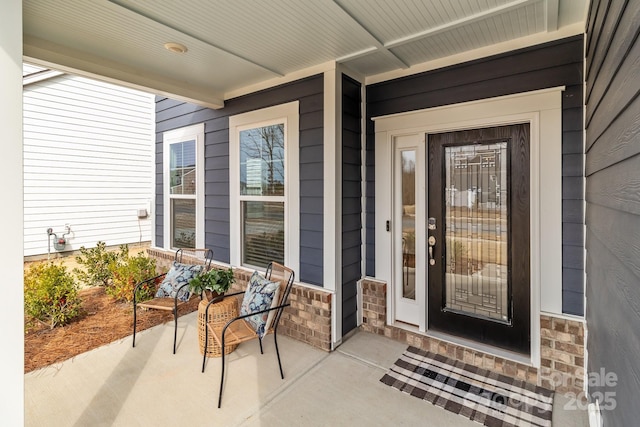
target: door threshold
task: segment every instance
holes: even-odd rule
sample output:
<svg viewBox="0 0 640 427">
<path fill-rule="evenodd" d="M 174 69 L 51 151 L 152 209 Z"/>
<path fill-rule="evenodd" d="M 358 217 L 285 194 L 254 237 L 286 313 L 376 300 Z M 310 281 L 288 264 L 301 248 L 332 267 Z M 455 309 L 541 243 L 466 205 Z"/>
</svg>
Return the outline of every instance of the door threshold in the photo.
<svg viewBox="0 0 640 427">
<path fill-rule="evenodd" d="M 525 355 L 485 344 L 436 331 L 420 331 L 418 326 L 399 321 L 395 321 L 392 326 L 411 332 L 433 338 L 456 345 L 466 347 L 472 350 L 479 351 L 497 357 L 512 361 L 532 367 L 539 368 L 539 364 L 534 363 L 530 355 Z"/>
<path fill-rule="evenodd" d="M 457 345 L 505 359 L 529 366 L 540 368 L 535 364 L 534 364 L 530 355 L 526 355 L 485 344 L 436 331 L 427 331 L 424 335 L 431 337 Z"/>
</svg>

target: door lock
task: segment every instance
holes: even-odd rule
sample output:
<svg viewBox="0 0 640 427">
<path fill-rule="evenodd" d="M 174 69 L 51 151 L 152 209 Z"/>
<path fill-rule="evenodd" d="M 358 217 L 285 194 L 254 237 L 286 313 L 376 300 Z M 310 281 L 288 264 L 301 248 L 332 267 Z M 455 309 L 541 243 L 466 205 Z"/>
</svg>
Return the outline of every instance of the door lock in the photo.
<svg viewBox="0 0 640 427">
<path fill-rule="evenodd" d="M 436 221 L 435 217 L 429 217 L 428 220 L 428 230 L 436 230 Z"/>
<path fill-rule="evenodd" d="M 430 264 L 432 266 L 436 264 L 433 252 L 436 242 L 436 238 L 433 236 L 429 236 L 428 239 L 428 246 L 429 262 L 429 266 Z"/>
</svg>

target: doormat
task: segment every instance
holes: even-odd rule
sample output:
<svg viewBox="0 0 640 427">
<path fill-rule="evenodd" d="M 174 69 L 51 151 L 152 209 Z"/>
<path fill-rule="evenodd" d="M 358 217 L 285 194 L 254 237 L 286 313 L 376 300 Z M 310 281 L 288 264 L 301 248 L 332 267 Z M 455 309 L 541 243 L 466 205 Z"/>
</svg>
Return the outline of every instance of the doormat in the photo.
<svg viewBox="0 0 640 427">
<path fill-rule="evenodd" d="M 551 426 L 553 397 L 553 391 L 518 380 L 439 355 L 409 346 L 403 354 L 380 380 L 385 384 L 467 418 L 483 425 L 492 427 Z"/>
</svg>

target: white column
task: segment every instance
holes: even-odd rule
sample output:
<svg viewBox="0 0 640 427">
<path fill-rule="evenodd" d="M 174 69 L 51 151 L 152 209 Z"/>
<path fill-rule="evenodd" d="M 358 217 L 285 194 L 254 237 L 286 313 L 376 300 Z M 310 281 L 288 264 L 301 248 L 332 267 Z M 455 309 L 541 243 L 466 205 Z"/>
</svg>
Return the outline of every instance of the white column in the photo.
<svg viewBox="0 0 640 427">
<path fill-rule="evenodd" d="M 0 313 L 0 323 L 2 330 L 0 337 L 4 349 L 0 366 L 0 377 L 2 381 L 0 388 L 0 411 L 5 425 L 24 425 L 24 352 L 23 309 L 23 182 L 22 153 L 23 149 L 22 126 L 22 0 L 3 0 L 0 16 L 0 113 L 0 127 L 2 131 L 2 165 L 0 172 L 3 200 L 2 206 L 3 228 L 3 243 L 0 247 L 0 258 L 2 262 L 2 295 L 4 306 Z"/>
<path fill-rule="evenodd" d="M 332 320 L 332 334 L 331 341 L 332 349 L 338 346 L 342 340 L 342 316 L 341 235 L 341 125 L 341 74 L 334 68 L 324 72 L 324 199 L 323 280 L 323 285 L 326 290 L 333 291 L 331 306 Z"/>
</svg>

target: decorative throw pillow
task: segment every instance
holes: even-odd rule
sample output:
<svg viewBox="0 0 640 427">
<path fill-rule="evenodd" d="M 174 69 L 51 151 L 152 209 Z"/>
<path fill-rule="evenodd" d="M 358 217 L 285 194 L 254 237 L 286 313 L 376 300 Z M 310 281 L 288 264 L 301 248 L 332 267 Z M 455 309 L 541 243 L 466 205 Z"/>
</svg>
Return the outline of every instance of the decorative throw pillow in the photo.
<svg viewBox="0 0 640 427">
<path fill-rule="evenodd" d="M 256 270 L 250 278 L 241 306 L 240 314 L 245 315 L 261 311 L 270 308 L 279 285 L 264 278 Z M 269 312 L 264 312 L 247 317 L 246 319 L 254 328 L 260 339 L 262 339 L 266 333 L 265 325 L 267 321 Z"/>
<path fill-rule="evenodd" d="M 174 261 L 169 271 L 165 276 L 157 291 L 155 296 L 156 298 L 169 297 L 174 298 L 178 293 L 178 300 L 185 302 L 189 300 L 190 296 L 189 286 L 184 286 L 181 290 L 180 288 L 203 271 L 204 267 L 203 265 L 196 265 L 184 264 Z"/>
</svg>

